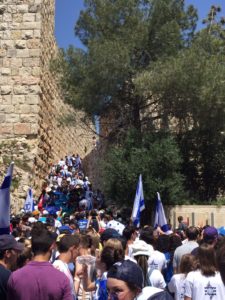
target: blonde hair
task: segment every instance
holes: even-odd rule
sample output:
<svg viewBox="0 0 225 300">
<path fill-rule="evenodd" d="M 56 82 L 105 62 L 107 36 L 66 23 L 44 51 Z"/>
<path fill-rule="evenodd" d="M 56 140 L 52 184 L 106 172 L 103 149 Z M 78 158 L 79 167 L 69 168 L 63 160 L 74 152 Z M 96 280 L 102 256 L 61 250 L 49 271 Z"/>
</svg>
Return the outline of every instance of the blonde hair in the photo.
<svg viewBox="0 0 225 300">
<path fill-rule="evenodd" d="M 105 247 L 110 247 L 115 249 L 116 250 L 123 250 L 123 248 L 122 244 L 120 240 L 113 238 L 108 239 L 105 243 L 104 246 Z"/>
</svg>

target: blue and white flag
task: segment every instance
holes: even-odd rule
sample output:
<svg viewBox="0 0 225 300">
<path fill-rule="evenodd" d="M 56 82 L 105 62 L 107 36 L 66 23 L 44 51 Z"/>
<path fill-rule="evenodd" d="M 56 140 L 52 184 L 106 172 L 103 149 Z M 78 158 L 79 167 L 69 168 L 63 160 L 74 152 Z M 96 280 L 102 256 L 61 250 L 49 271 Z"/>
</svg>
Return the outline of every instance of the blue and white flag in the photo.
<svg viewBox="0 0 225 300">
<path fill-rule="evenodd" d="M 162 231 L 166 233 L 167 232 L 170 230 L 166 219 L 163 206 L 161 200 L 160 195 L 157 191 L 157 200 L 155 214 L 154 228 L 157 228 L 159 226 L 161 227 Z"/>
<path fill-rule="evenodd" d="M 134 225 L 138 227 L 140 226 L 140 216 L 141 212 L 145 209 L 144 198 L 143 192 L 142 175 L 140 175 L 137 187 L 136 192 L 133 209 L 131 217 L 132 220 Z"/>
<path fill-rule="evenodd" d="M 26 199 L 24 207 L 25 212 L 32 212 L 34 210 L 34 206 L 33 195 L 32 188 L 29 188 L 28 190 Z"/>
<path fill-rule="evenodd" d="M 12 162 L 9 167 L 6 175 L 1 186 L 0 191 L 0 234 L 9 234 L 10 230 L 10 189 L 12 178 L 14 163 Z"/>
</svg>

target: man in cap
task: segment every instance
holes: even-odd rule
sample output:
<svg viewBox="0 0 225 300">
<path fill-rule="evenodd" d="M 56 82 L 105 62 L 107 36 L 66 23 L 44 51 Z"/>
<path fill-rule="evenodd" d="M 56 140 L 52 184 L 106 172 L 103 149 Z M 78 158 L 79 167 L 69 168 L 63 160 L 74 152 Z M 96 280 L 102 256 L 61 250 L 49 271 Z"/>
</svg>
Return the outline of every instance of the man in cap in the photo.
<svg viewBox="0 0 225 300">
<path fill-rule="evenodd" d="M 13 236 L 11 235 L 0 235 L 0 299 L 2 300 L 6 300 L 7 298 L 7 286 L 8 280 L 12 269 L 13 271 L 16 267 L 17 257 L 19 252 L 23 250 L 23 244 L 17 242 Z"/>
</svg>

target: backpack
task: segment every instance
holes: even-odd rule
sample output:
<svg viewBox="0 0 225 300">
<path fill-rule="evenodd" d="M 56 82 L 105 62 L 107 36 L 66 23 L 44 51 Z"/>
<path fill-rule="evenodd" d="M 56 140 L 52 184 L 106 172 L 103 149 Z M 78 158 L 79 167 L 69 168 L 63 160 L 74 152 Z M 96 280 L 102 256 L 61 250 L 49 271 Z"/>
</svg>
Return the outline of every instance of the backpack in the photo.
<svg viewBox="0 0 225 300">
<path fill-rule="evenodd" d="M 149 297 L 147 300 L 173 300 L 174 298 L 166 291 L 162 291 L 160 292 L 159 292 Z"/>
</svg>

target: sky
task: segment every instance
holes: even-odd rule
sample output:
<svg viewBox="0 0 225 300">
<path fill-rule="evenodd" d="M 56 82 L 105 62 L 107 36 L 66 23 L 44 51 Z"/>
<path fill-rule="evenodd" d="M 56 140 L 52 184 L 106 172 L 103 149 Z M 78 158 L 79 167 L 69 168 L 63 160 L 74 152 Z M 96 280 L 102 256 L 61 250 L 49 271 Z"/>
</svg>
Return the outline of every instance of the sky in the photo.
<svg viewBox="0 0 225 300">
<path fill-rule="evenodd" d="M 70 45 L 73 45 L 79 48 L 83 46 L 82 45 L 78 38 L 75 37 L 74 31 L 74 27 L 79 15 L 80 10 L 82 10 L 83 6 L 83 0 L 56 0 L 56 6 L 55 29 L 55 34 L 58 46 L 61 48 L 66 48 Z M 198 10 L 200 20 L 204 19 L 209 11 L 211 5 L 220 5 L 222 9 L 223 15 L 225 15 L 225 0 L 185 0 L 186 4 L 193 4 Z"/>
</svg>

